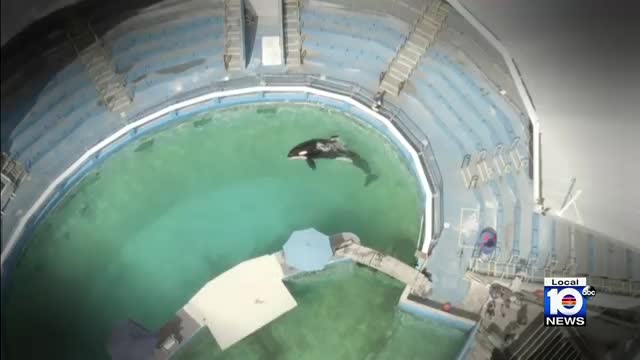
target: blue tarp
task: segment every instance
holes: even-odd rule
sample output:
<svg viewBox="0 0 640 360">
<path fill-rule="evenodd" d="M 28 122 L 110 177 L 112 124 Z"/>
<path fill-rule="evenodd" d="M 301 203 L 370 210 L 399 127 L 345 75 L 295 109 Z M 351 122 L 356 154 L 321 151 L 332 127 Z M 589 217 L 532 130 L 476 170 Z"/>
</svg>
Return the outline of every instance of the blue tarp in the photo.
<svg viewBox="0 0 640 360">
<path fill-rule="evenodd" d="M 323 269 L 333 255 L 329 236 L 311 228 L 293 232 L 283 247 L 285 258 L 288 265 L 303 271 L 318 271 Z"/>
</svg>

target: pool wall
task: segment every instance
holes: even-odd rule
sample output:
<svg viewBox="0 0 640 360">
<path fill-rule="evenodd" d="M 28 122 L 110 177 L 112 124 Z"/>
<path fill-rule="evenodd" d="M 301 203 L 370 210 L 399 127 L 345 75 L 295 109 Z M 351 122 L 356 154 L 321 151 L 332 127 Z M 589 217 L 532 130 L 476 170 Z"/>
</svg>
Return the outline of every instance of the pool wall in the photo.
<svg viewBox="0 0 640 360">
<path fill-rule="evenodd" d="M 428 212 L 432 209 L 429 186 L 421 166 L 416 160 L 417 156 L 409 144 L 389 127 L 380 120 L 381 116 L 359 107 L 341 96 L 306 87 L 257 87 L 209 94 L 179 103 L 142 118 L 126 126 L 97 144 L 80 157 L 75 163 L 64 171 L 42 194 L 21 220 L 2 254 L 2 289 L 6 287 L 12 271 L 28 243 L 36 227 L 64 198 L 81 180 L 111 155 L 134 141 L 185 120 L 205 111 L 226 109 L 237 106 L 265 103 L 299 103 L 314 104 L 344 112 L 374 128 L 394 145 L 418 180 L 422 195 L 425 200 L 424 210 Z"/>
<path fill-rule="evenodd" d="M 405 297 L 406 293 L 406 288 L 398 305 L 402 310 L 423 318 L 431 319 L 441 324 L 445 324 L 449 327 L 458 329 L 466 333 L 472 330 L 476 325 L 479 318 L 471 318 L 451 312 L 446 312 L 434 307 L 426 306 L 417 302 L 409 300 Z"/>
<path fill-rule="evenodd" d="M 475 341 L 476 335 L 480 327 L 480 322 L 478 322 L 466 335 L 467 339 L 457 358 L 457 360 L 466 360 L 476 342 Z"/>
<path fill-rule="evenodd" d="M 415 297 L 409 294 L 409 289 L 406 287 L 402 294 L 398 305 L 400 309 L 419 317 L 432 320 L 440 324 L 444 324 L 448 327 L 457 329 L 465 333 L 466 341 L 456 357 L 457 360 L 465 360 L 475 344 L 475 337 L 480 325 L 480 315 L 453 307 L 447 312 L 441 310 L 443 304 L 429 299 L 423 299 Z"/>
</svg>

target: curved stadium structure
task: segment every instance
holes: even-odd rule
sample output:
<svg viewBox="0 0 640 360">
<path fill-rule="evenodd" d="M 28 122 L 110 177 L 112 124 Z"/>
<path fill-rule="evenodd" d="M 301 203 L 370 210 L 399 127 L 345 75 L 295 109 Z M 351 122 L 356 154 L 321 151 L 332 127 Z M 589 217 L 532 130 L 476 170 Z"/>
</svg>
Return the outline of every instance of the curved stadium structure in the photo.
<svg viewBox="0 0 640 360">
<path fill-rule="evenodd" d="M 186 1 L 134 1 L 125 5 L 88 1 L 61 10 L 37 22 L 2 47 L 2 352 L 11 358 L 127 358 L 114 355 L 112 327 L 130 318 L 122 347 L 134 352 L 131 338 L 148 338 L 156 358 L 310 358 L 412 358 L 428 353 L 435 358 L 484 359 L 501 352 L 509 358 L 593 358 L 635 350 L 620 344 L 636 334 L 640 291 L 640 252 L 603 235 L 553 216 L 545 210 L 540 177 L 540 133 L 536 112 L 515 64 L 501 43 L 457 1 L 190 0 Z M 309 226 L 331 234 L 353 231 L 373 256 L 335 252 L 394 278 L 338 261 L 323 271 L 294 276 L 283 281 L 299 306 L 224 351 L 215 330 L 188 334 L 185 323 L 172 330 L 171 317 L 189 312 L 190 298 L 211 280 L 239 263 L 281 250 L 290 233 Z M 546 276 L 586 276 L 599 293 L 590 304 L 590 327 L 566 330 L 541 325 L 542 301 L 535 296 Z M 285 157 L 289 148 L 311 137 L 329 137 L 336 132 L 367 159 L 380 178 L 365 188 L 361 175 L 331 162 L 320 162 L 314 172 Z M 419 293 L 382 259 L 400 261 L 428 280 L 428 291 Z M 500 318 L 486 315 L 489 298 L 514 302 Z M 479 238 L 481 233 L 497 234 L 489 250 Z"/>
</svg>

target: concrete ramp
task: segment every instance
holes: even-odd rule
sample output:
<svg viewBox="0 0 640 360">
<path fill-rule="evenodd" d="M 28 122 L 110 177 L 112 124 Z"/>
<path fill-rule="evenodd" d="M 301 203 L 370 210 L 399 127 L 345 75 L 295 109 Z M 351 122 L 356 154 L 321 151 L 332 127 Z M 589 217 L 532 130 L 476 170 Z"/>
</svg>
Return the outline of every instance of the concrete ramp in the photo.
<svg viewBox="0 0 640 360">
<path fill-rule="evenodd" d="M 191 299 L 185 307 L 189 313 L 197 321 L 208 327 L 222 351 L 231 346 L 298 305 L 282 282 L 283 274 L 281 266 L 274 255 L 267 255 L 243 262 L 227 271 L 209 282 Z"/>
</svg>

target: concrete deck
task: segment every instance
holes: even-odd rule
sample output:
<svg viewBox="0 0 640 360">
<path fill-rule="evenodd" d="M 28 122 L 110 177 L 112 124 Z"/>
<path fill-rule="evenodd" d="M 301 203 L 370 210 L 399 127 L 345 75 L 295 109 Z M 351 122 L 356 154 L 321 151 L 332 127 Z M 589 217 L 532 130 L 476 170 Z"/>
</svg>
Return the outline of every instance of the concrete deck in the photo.
<svg viewBox="0 0 640 360">
<path fill-rule="evenodd" d="M 421 297 L 426 297 L 429 293 L 431 289 L 431 283 L 424 275 L 414 268 L 393 257 L 384 254 L 372 249 L 356 243 L 352 243 L 336 250 L 335 254 L 336 256 L 349 258 L 356 262 L 384 273 L 404 283 L 410 287 L 411 293 Z"/>
</svg>

